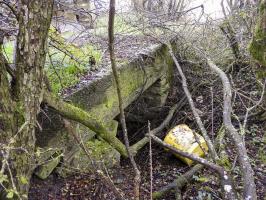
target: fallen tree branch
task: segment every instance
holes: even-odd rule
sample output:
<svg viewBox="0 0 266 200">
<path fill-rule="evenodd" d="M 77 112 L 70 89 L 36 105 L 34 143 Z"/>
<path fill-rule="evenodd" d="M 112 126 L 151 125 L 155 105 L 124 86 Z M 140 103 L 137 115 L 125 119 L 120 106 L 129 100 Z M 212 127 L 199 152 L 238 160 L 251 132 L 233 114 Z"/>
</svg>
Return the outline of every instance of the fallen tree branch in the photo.
<svg viewBox="0 0 266 200">
<path fill-rule="evenodd" d="M 175 189 L 181 190 L 192 178 L 195 174 L 204 168 L 204 166 L 200 164 L 198 164 L 194 166 L 188 171 L 182 175 L 181 175 L 175 180 L 169 184 L 165 186 L 161 189 L 155 192 L 153 192 L 153 199 L 159 199 L 161 198 L 168 192 Z"/>
<path fill-rule="evenodd" d="M 222 167 L 205 159 L 204 159 L 193 154 L 188 153 L 180 150 L 164 142 L 159 138 L 153 135 L 151 135 L 152 140 L 163 147 L 169 149 L 172 153 L 177 154 L 180 156 L 188 158 L 198 163 L 203 165 L 203 166 L 207 167 L 215 172 L 219 175 L 221 182 L 222 189 L 223 191 L 224 199 L 229 200 L 236 200 L 237 198 L 237 196 L 234 190 L 233 184 L 230 176 L 228 172 Z"/>
<path fill-rule="evenodd" d="M 233 125 L 231 120 L 232 108 L 231 102 L 232 96 L 232 94 L 230 82 L 226 74 L 208 58 L 206 56 L 207 64 L 209 65 L 210 69 L 214 71 L 220 78 L 222 82 L 223 86 L 224 103 L 223 114 L 223 118 L 225 129 L 226 129 L 229 136 L 233 141 L 237 151 L 238 159 L 243 176 L 244 187 L 243 194 L 245 200 L 256 200 L 257 198 L 255 181 L 254 180 L 254 172 L 249 161 L 249 156 L 248 158 L 247 150 L 242 139 L 240 135 L 236 129 Z"/>
<path fill-rule="evenodd" d="M 183 72 L 181 67 L 178 62 L 175 55 L 174 56 L 173 50 L 171 46 L 171 44 L 166 44 L 169 50 L 169 52 L 173 60 L 181 77 L 182 81 L 182 86 L 187 98 L 192 111 L 197 123 L 206 142 L 208 146 L 213 161 L 217 161 L 219 159 L 214 147 L 209 137 L 205 128 L 197 111 L 192 98 L 191 94 L 188 89 L 187 85 L 187 81 L 185 76 Z"/>
<path fill-rule="evenodd" d="M 79 108 L 66 102 L 65 102 L 59 98 L 52 96 L 52 94 L 48 92 L 45 92 L 43 100 L 46 103 L 51 107 L 55 109 L 61 115 L 66 118 L 80 123 L 84 125 L 93 131 L 107 142 L 117 150 L 122 156 L 127 157 L 128 155 L 125 147 L 123 143 L 117 138 L 108 132 L 108 130 L 106 129 L 104 124 L 98 119 L 82 109 Z"/>
</svg>

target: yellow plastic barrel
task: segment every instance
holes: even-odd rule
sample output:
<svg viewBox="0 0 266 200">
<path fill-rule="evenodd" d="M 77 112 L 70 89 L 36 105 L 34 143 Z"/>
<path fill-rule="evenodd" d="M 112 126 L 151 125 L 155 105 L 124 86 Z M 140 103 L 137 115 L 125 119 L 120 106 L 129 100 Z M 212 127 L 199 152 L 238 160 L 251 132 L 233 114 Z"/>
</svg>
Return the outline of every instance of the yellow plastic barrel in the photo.
<svg viewBox="0 0 266 200">
<path fill-rule="evenodd" d="M 187 125 L 183 124 L 180 125 L 178 125 L 169 131 L 163 141 L 170 145 L 171 145 L 177 149 L 202 157 L 204 156 L 204 152 L 208 152 L 208 148 L 206 142 L 202 136 L 198 134 L 193 132 Z M 189 166 L 194 162 L 191 160 L 175 154 L 176 158 L 177 157 Z M 199 143 L 196 141 L 195 134 L 197 138 L 199 142 Z M 203 151 L 202 148 L 203 148 L 205 150 Z"/>
</svg>

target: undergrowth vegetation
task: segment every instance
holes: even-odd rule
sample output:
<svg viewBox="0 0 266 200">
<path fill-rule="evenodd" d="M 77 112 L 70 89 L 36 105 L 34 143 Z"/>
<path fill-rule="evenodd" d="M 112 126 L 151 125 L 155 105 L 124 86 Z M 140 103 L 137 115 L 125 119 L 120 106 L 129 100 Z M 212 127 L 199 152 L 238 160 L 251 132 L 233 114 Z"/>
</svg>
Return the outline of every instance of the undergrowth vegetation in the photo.
<svg viewBox="0 0 266 200">
<path fill-rule="evenodd" d="M 98 50 L 95 46 L 87 43 L 81 46 L 76 45 L 72 42 L 68 40 L 54 28 L 50 28 L 49 35 L 49 41 L 48 54 L 46 59 L 45 72 L 49 80 L 52 91 L 56 94 L 60 93 L 63 89 L 67 88 L 76 84 L 80 81 L 80 77 L 85 74 L 89 71 L 95 69 L 97 65 L 101 62 L 102 56 L 102 52 Z M 9 41 L 4 44 L 4 51 L 5 55 L 10 63 L 14 62 L 13 61 L 14 41 Z"/>
<path fill-rule="evenodd" d="M 68 41 L 54 29 L 50 29 L 49 34 L 49 50 L 47 60 L 46 68 L 46 72 L 51 84 L 52 92 L 57 93 L 63 89 L 71 86 L 79 82 L 81 76 L 93 68 L 94 66 L 99 64 L 101 60 L 102 54 L 100 51 L 96 50 L 96 48 L 90 44 L 86 44 L 82 46 L 78 46 Z"/>
</svg>

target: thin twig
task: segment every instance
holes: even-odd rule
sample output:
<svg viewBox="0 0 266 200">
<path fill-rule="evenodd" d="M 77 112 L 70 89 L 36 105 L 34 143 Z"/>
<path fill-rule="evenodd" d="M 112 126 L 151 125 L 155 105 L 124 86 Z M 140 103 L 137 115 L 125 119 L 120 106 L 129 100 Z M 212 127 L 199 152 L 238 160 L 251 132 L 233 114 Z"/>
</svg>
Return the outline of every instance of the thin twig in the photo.
<svg viewBox="0 0 266 200">
<path fill-rule="evenodd" d="M 249 113 L 254 109 L 260 105 L 264 98 L 265 89 L 266 81 L 265 79 L 263 86 L 262 92 L 260 98 L 256 104 L 251 107 L 247 108 L 246 111 L 246 112 L 243 124 L 243 130 L 245 130 L 248 119 Z"/>
<path fill-rule="evenodd" d="M 154 199 L 153 198 L 153 194 L 152 196 L 153 190 L 153 168 L 152 153 L 152 143 L 151 134 L 150 125 L 150 121 L 148 121 L 148 125 L 149 141 L 149 155 L 150 171 L 150 200 Z"/>
<path fill-rule="evenodd" d="M 134 196 L 136 200 L 140 200 L 140 180 L 141 182 L 140 172 L 135 161 L 133 156 L 130 150 L 130 148 L 127 129 L 126 124 L 122 97 L 121 91 L 121 87 L 119 77 L 117 70 L 115 57 L 114 48 L 114 28 L 115 8 L 115 0 L 110 0 L 109 16 L 108 31 L 108 35 L 109 41 L 108 45 L 110 54 L 111 65 L 116 85 L 118 98 L 120 114 L 120 120 L 121 122 L 124 139 L 125 144 L 127 152 L 135 174 L 134 183 Z"/>
<path fill-rule="evenodd" d="M 186 78 L 183 72 L 181 67 L 178 62 L 175 55 L 174 56 L 173 50 L 170 44 L 166 44 L 169 50 L 169 52 L 175 64 L 180 75 L 181 76 L 183 89 L 185 93 L 194 116 L 199 127 L 204 138 L 205 139 L 209 149 L 211 156 L 214 161 L 216 161 L 219 159 L 214 147 L 208 135 L 206 130 L 198 113 L 194 104 L 191 94 L 188 89 L 187 84 Z"/>
</svg>

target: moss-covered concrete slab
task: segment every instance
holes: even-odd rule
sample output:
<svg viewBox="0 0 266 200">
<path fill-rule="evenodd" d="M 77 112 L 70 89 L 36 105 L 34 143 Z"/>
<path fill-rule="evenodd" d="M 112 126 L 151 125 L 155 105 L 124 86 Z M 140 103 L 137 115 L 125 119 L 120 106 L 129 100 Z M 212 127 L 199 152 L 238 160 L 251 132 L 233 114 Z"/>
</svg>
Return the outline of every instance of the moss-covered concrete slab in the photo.
<svg viewBox="0 0 266 200">
<path fill-rule="evenodd" d="M 35 173 L 36 176 L 42 179 L 46 179 L 49 176 L 59 163 L 62 156 L 61 154 L 59 155 L 54 155 L 38 167 L 37 168 L 34 173 Z"/>
<path fill-rule="evenodd" d="M 172 67 L 173 63 L 172 59 L 168 52 L 167 47 L 163 45 L 156 45 L 145 51 L 145 53 L 141 53 L 137 58 L 133 60 L 128 63 L 122 64 L 119 68 L 119 77 L 121 82 L 122 90 L 123 103 L 125 107 L 126 107 L 136 99 L 140 95 L 154 84 L 158 79 L 172 71 Z M 119 114 L 118 103 L 115 82 L 112 74 L 113 73 L 109 72 L 99 79 L 93 81 L 76 91 L 69 95 L 66 99 L 71 101 L 75 105 L 85 110 L 101 119 L 108 121 L 112 119 Z"/>
<path fill-rule="evenodd" d="M 96 139 L 93 139 L 84 144 L 86 147 L 88 151 L 89 157 L 88 156 L 82 149 L 77 149 L 76 153 L 72 155 L 66 155 L 64 156 L 64 160 L 61 166 L 57 169 L 57 173 L 64 177 L 71 174 L 76 171 L 86 172 L 90 172 L 91 169 L 95 170 L 100 169 L 104 170 L 106 168 L 110 168 L 116 165 L 119 165 L 120 161 L 120 155 L 118 151 L 113 148 L 107 143 L 104 141 Z"/>
<path fill-rule="evenodd" d="M 145 92 L 145 98 L 150 99 L 149 106 L 158 106 L 163 105 L 167 96 L 172 74 L 173 61 L 165 45 L 156 45 L 140 53 L 138 57 L 129 62 L 125 62 L 119 66 L 119 76 L 122 88 L 121 88 L 124 107 L 127 107 Z M 110 71 L 100 77 L 87 83 L 77 90 L 68 95 L 65 99 L 78 107 L 83 109 L 102 123 L 110 131 L 109 134 L 115 136 L 118 123 L 113 120 L 119 113 L 119 109 L 115 83 L 112 73 Z M 63 125 L 62 118 L 51 109 L 47 108 L 46 113 L 39 116 L 39 121 L 43 131 L 36 134 L 38 146 L 44 148 L 61 148 L 64 154 L 63 163 L 64 168 L 70 168 L 68 169 L 78 168 L 81 170 L 88 170 L 90 166 L 87 157 L 83 153 L 76 141 L 68 134 Z M 87 128 L 79 124 L 73 123 L 74 127 L 76 127 L 76 131 L 83 143 L 88 144 L 92 151 L 92 155 L 98 156 L 92 156 L 93 160 L 98 160 L 102 157 L 106 166 L 110 167 L 119 162 L 121 155 L 107 143 L 103 141 L 95 140 L 95 134 Z M 107 149 L 107 151 L 101 151 L 93 152 L 93 148 L 104 143 L 105 147 L 100 149 Z"/>
</svg>

